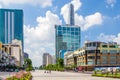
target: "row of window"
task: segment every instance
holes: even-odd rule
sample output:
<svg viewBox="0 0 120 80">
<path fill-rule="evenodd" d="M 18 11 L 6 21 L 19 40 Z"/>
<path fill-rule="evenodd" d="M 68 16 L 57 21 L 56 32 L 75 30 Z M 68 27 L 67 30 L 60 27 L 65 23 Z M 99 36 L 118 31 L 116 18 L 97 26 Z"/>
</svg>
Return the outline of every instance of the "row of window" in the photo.
<svg viewBox="0 0 120 80">
<path fill-rule="evenodd" d="M 100 43 L 92 42 L 94 43 L 86 43 L 86 47 L 99 47 L 100 45 Z"/>
<path fill-rule="evenodd" d="M 78 58 L 77 61 L 81 61 L 84 60 L 84 56 L 83 58 Z"/>
<path fill-rule="evenodd" d="M 102 50 L 102 53 L 114 53 L 112 54 L 116 53 L 120 53 L 120 50 Z"/>
<path fill-rule="evenodd" d="M 57 35 L 80 35 L 80 32 L 67 32 L 63 31 L 59 31 L 58 30 Z"/>
<path fill-rule="evenodd" d="M 85 63 L 83 62 L 79 62 L 78 61 L 77 66 L 81 65 L 85 65 Z"/>
<path fill-rule="evenodd" d="M 103 48 L 109 48 L 107 47 L 112 48 L 118 48 L 118 45 L 102 45 Z"/>
<path fill-rule="evenodd" d="M 57 27 L 57 30 L 61 30 L 74 31 L 80 31 L 80 27 Z"/>
</svg>

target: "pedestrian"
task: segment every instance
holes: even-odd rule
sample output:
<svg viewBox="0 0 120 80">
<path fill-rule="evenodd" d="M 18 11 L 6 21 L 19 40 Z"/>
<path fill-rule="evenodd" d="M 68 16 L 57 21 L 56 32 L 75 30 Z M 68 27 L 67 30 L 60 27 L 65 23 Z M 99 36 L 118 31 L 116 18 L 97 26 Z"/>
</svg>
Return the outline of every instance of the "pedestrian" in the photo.
<svg viewBox="0 0 120 80">
<path fill-rule="evenodd" d="M 46 70 L 43 72 L 46 73 Z"/>
<path fill-rule="evenodd" d="M 49 70 L 49 73 L 51 73 L 51 70 Z"/>
</svg>

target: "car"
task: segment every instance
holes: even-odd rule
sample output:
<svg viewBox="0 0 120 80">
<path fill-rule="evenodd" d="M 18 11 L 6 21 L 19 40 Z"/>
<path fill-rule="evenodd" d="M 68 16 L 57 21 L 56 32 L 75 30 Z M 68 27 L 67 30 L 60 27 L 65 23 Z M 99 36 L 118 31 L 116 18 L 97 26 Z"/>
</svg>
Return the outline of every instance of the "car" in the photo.
<svg viewBox="0 0 120 80">
<path fill-rule="evenodd" d="M 15 72 L 19 72 L 19 70 L 17 69 L 15 69 Z"/>
</svg>

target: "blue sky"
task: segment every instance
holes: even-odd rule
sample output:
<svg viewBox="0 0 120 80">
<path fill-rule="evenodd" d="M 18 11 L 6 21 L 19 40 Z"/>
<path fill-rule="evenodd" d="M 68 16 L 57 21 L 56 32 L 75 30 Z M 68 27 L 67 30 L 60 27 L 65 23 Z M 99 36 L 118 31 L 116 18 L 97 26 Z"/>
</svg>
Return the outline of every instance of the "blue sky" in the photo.
<svg viewBox="0 0 120 80">
<path fill-rule="evenodd" d="M 68 17 L 66 16 L 68 12 L 68 4 L 72 2 L 75 8 L 75 24 L 81 26 L 81 46 L 83 46 L 85 40 L 96 41 L 106 41 L 106 42 L 110 41 L 114 41 L 119 43 L 120 45 L 120 28 L 119 30 L 120 24 L 120 0 L 17 0 L 17 3 L 16 0 L 0 0 L 0 6 L 1 8 L 18 9 L 23 9 L 24 13 L 24 40 L 25 52 L 28 52 L 33 62 L 34 66 L 38 66 L 42 64 L 42 55 L 44 52 L 48 52 L 49 53 L 54 54 L 55 49 L 54 27 L 55 24 L 65 24 L 67 23 L 67 19 Z"/>
</svg>

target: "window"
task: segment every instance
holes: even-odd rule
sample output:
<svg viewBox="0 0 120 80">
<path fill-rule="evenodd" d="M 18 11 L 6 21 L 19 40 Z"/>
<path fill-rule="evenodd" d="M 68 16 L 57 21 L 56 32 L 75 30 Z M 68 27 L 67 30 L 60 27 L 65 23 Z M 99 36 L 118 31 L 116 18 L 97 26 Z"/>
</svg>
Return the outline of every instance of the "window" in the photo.
<svg viewBox="0 0 120 80">
<path fill-rule="evenodd" d="M 58 31 L 58 35 L 62 35 L 62 31 Z"/>
<path fill-rule="evenodd" d="M 93 43 L 93 46 L 96 47 L 96 43 Z"/>
<path fill-rule="evenodd" d="M 88 50 L 87 53 L 95 53 L 95 50 Z"/>
<path fill-rule="evenodd" d="M 117 50 L 111 50 L 109 51 L 110 53 L 111 54 L 117 53 Z"/>
<path fill-rule="evenodd" d="M 67 28 L 67 31 L 70 31 L 70 28 Z"/>
<path fill-rule="evenodd" d="M 110 56 L 110 64 L 116 64 L 116 56 Z"/>
<path fill-rule="evenodd" d="M 74 32 L 71 32 L 71 35 L 74 35 Z"/>
<path fill-rule="evenodd" d="M 63 27 L 63 30 L 66 30 L 66 27 Z"/>
<path fill-rule="evenodd" d="M 108 50 L 102 50 L 103 55 L 104 54 L 108 53 Z"/>
<path fill-rule="evenodd" d="M 109 46 L 106 45 L 102 45 L 103 48 L 107 48 Z"/>
<path fill-rule="evenodd" d="M 95 59 L 95 56 L 88 56 L 88 59 Z"/>
<path fill-rule="evenodd" d="M 58 30 L 61 30 L 63 28 L 59 27 L 58 26 Z"/>
<path fill-rule="evenodd" d="M 107 56 L 102 56 L 102 64 L 107 64 Z"/>
<path fill-rule="evenodd" d="M 111 45 L 108 47 L 112 48 L 116 48 L 116 46 L 115 45 Z"/>
<path fill-rule="evenodd" d="M 97 64 L 100 64 L 100 62 L 101 61 L 97 60 Z"/>
<path fill-rule="evenodd" d="M 97 56 L 97 59 L 100 59 L 100 56 Z"/>
<path fill-rule="evenodd" d="M 75 32 L 75 35 L 78 35 L 78 32 Z"/>
<path fill-rule="evenodd" d="M 72 29 L 70 30 L 74 32 L 74 28 L 70 28 Z"/>
<path fill-rule="evenodd" d="M 78 31 L 78 28 L 75 28 L 75 31 Z"/>
<path fill-rule="evenodd" d="M 94 61 L 90 61 L 89 60 L 88 65 L 93 65 L 94 63 Z"/>
</svg>

